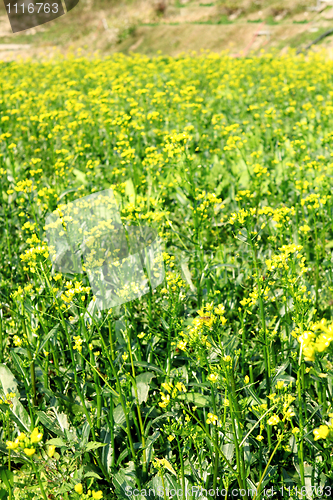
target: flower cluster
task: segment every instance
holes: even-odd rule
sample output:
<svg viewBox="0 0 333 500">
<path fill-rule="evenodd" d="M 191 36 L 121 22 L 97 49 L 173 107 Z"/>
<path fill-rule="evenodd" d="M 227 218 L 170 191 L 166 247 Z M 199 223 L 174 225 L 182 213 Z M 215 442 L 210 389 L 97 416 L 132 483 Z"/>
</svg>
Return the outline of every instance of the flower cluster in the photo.
<svg viewBox="0 0 333 500">
<path fill-rule="evenodd" d="M 29 437 L 25 433 L 20 432 L 17 437 L 14 441 L 7 441 L 6 444 L 8 450 L 23 451 L 26 456 L 31 457 L 35 454 L 36 450 L 36 444 L 42 441 L 43 437 L 43 433 L 39 432 L 38 428 L 34 428 Z M 49 448 L 49 456 L 52 457 L 55 450 L 55 447 L 51 447 L 53 448 Z"/>
<path fill-rule="evenodd" d="M 321 353 L 328 349 L 333 339 L 333 323 L 327 326 L 326 323 L 326 319 L 323 318 L 322 320 L 316 323 L 311 323 L 308 330 L 304 331 L 300 334 L 300 328 L 296 327 L 290 334 L 297 339 L 301 346 L 305 361 L 309 361 L 313 362 L 315 360 L 315 356 L 316 352 Z M 325 333 L 322 333 L 317 336 L 315 332 L 317 330 L 321 330 Z"/>
<path fill-rule="evenodd" d="M 174 385 L 170 382 L 166 382 L 161 384 L 162 388 L 166 390 L 168 394 L 164 394 L 163 392 L 160 393 L 162 402 L 159 402 L 159 406 L 163 408 L 166 408 L 170 402 L 170 396 L 171 394 L 171 398 L 176 398 L 178 393 L 181 392 L 186 392 L 186 389 L 185 385 L 181 382 L 177 382 L 174 387 Z"/>
</svg>

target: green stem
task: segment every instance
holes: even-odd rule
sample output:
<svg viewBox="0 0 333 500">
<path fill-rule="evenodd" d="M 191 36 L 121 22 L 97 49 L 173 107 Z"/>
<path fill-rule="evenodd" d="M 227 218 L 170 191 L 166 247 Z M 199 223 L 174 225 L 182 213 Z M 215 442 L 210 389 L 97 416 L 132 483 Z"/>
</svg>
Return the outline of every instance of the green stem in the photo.
<svg viewBox="0 0 333 500">
<path fill-rule="evenodd" d="M 24 311 L 22 311 L 22 327 L 24 335 L 27 341 L 27 349 L 28 357 L 30 364 L 30 370 L 31 384 L 32 392 L 33 406 L 37 406 L 36 384 L 35 369 L 34 361 L 33 358 L 30 347 L 30 340 L 28 337 L 26 328 L 24 315 Z"/>
<path fill-rule="evenodd" d="M 237 399 L 235 383 L 233 368 L 229 372 L 230 388 L 231 386 L 230 397 L 231 416 L 234 438 L 236 455 L 237 471 L 238 471 L 239 483 L 240 488 L 243 488 L 243 479 L 245 480 L 246 475 L 245 470 L 244 456 L 243 449 L 240 445 L 241 434 L 241 414 Z M 245 499 L 248 500 L 247 491 L 245 494 Z M 237 424 L 237 430 L 236 427 L 236 422 Z"/>
<path fill-rule="evenodd" d="M 177 436 L 176 437 L 178 447 L 180 463 L 181 467 L 181 475 L 182 493 L 182 500 L 185 500 L 185 483 L 184 466 L 183 457 L 180 446 L 179 440 Z"/>
<path fill-rule="evenodd" d="M 219 461 L 219 456 L 215 451 L 214 464 L 213 487 L 214 490 L 216 490 Z M 211 387 L 212 401 L 214 413 L 214 415 L 217 415 L 216 402 L 215 397 L 215 393 L 214 388 L 212 383 L 210 383 Z M 215 445 L 217 449 L 219 445 L 219 438 L 217 428 L 214 428 L 214 433 Z"/>
<path fill-rule="evenodd" d="M 132 352 L 131 345 L 131 338 L 130 327 L 127 326 L 127 317 L 126 320 L 126 324 L 128 343 L 128 349 L 130 357 L 132 373 L 134 391 L 136 400 L 137 411 L 140 429 L 142 446 L 143 454 L 143 459 L 142 470 L 144 478 L 146 477 L 147 469 L 146 444 L 145 441 L 145 433 L 142 420 L 141 411 L 138 395 L 137 387 L 136 382 L 136 377 L 134 365 Z"/>
<path fill-rule="evenodd" d="M 299 411 L 299 419 L 300 431 L 298 451 L 299 464 L 300 470 L 301 482 L 302 488 L 305 484 L 304 471 L 304 452 L 303 429 L 303 408 L 302 410 L 303 402 L 301 384 L 301 367 L 299 367 L 297 374 L 297 387 L 298 391 Z"/>
<path fill-rule="evenodd" d="M 164 500 L 167 500 L 165 485 L 164 478 L 162 473 L 160 470 L 159 474 L 160 472 L 161 482 L 162 480 L 162 485 L 164 496 Z"/>
<path fill-rule="evenodd" d="M 42 496 L 43 496 L 44 500 L 48 500 L 42 483 L 39 472 L 38 472 L 34 462 L 32 458 L 31 461 L 32 467 L 37 478 L 41 492 Z"/>
<path fill-rule="evenodd" d="M 3 337 L 3 331 L 2 314 L 2 310 L 0 310 L 0 363 L 4 362 L 3 361 L 4 344 Z"/>
<path fill-rule="evenodd" d="M 264 360 L 265 368 L 266 390 L 266 396 L 268 410 L 270 407 L 270 401 L 269 397 L 270 391 L 270 359 L 268 347 L 267 331 L 266 326 L 264 308 L 263 304 L 261 286 L 259 276 L 257 257 L 254 245 L 252 239 L 250 238 L 253 255 L 255 265 L 257 288 L 258 286 L 259 308 L 262 325 L 262 329 L 264 337 Z M 268 425 L 267 431 L 268 443 L 269 447 L 271 447 L 271 429 Z M 248 239 L 250 236 L 249 232 L 247 229 Z"/>
<path fill-rule="evenodd" d="M 283 434 L 281 434 L 281 435 L 276 446 L 273 451 L 270 457 L 262 475 L 261 476 L 256 492 L 254 498 L 253 496 L 253 500 L 256 500 L 257 496 L 260 491 L 260 488 L 263 480 L 270 464 L 282 440 L 283 436 Z"/>
</svg>

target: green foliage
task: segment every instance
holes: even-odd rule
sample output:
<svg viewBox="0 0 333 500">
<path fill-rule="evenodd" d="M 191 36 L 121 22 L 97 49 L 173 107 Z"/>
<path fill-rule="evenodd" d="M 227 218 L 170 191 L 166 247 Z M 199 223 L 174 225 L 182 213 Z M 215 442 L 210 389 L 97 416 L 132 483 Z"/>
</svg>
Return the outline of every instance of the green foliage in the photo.
<svg viewBox="0 0 333 500">
<path fill-rule="evenodd" d="M 0 63 L 0 452 L 0 499 L 125 499 L 135 494 L 138 499 L 147 498 L 149 487 L 156 492 L 149 497 L 164 500 L 176 488 L 179 500 L 196 497 L 195 491 L 220 488 L 229 500 L 234 489 L 246 491 L 247 498 L 263 499 L 268 488 L 295 499 L 312 489 L 311 498 L 328 497 L 332 476 L 333 407 L 332 320 L 333 205 L 332 192 L 332 62 L 319 54 L 296 57 L 292 52 L 282 57 L 234 58 L 212 54 L 172 58 L 116 55 L 104 59 L 66 58 L 43 63 Z M 165 281 L 146 295 L 108 310 L 98 311 L 87 274 L 60 273 L 52 268 L 45 233 L 45 217 L 58 206 L 111 187 L 124 225 L 157 225 L 164 248 Z"/>
</svg>

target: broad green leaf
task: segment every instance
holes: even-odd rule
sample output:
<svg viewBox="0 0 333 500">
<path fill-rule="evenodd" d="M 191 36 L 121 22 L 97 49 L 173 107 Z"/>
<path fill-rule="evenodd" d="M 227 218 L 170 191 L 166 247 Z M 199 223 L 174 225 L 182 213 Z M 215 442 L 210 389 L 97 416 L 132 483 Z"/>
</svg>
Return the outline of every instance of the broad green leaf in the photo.
<svg viewBox="0 0 333 500">
<path fill-rule="evenodd" d="M 22 430 L 29 432 L 31 427 L 31 423 L 30 418 L 27 412 L 21 403 L 18 398 L 19 392 L 18 388 L 17 383 L 14 376 L 7 366 L 3 364 L 0 364 L 0 392 L 2 391 L 4 397 L 9 393 L 15 393 L 16 395 L 12 400 L 13 406 L 8 408 L 11 413 L 13 418 Z"/>
<path fill-rule="evenodd" d="M 140 404 L 147 401 L 149 390 L 151 380 L 155 377 L 155 374 L 150 372 L 146 372 L 141 374 L 136 377 L 136 381 L 138 396 L 139 404 Z M 132 387 L 132 392 L 134 396 L 134 390 Z"/>
<path fill-rule="evenodd" d="M 116 497 L 119 498 L 128 500 L 130 491 L 133 491 L 136 487 L 135 483 L 133 479 L 133 478 L 126 474 L 125 469 L 120 469 L 118 473 L 114 475 L 112 481 L 115 488 Z"/>
<path fill-rule="evenodd" d="M 190 403 L 196 406 L 201 407 L 206 407 L 211 405 L 211 398 L 207 396 L 197 393 L 186 393 L 184 394 L 178 394 L 177 398 L 184 401 L 186 403 Z"/>
<path fill-rule="evenodd" d="M 52 439 L 47 441 L 46 444 L 49 445 L 53 445 L 59 447 L 67 447 L 67 445 L 65 441 L 63 439 L 59 438 L 54 438 Z"/>
<path fill-rule="evenodd" d="M 134 185 L 132 179 L 127 179 L 125 183 L 125 193 L 128 197 L 131 204 L 132 202 L 135 206 L 135 202 L 136 198 Z"/>
<path fill-rule="evenodd" d="M 155 492 L 154 500 L 155 499 L 164 499 L 164 495 L 162 482 L 161 477 L 157 474 L 156 474 L 147 485 L 147 489 L 149 490 L 150 489 Z"/>
<path fill-rule="evenodd" d="M 181 484 L 178 483 L 175 478 L 168 473 L 165 473 L 164 476 L 166 489 L 168 488 L 176 491 L 177 492 L 182 490 Z M 182 495 L 178 495 L 178 492 L 177 495 L 173 497 L 176 498 L 178 498 L 180 500 L 182 499 Z"/>
<path fill-rule="evenodd" d="M 181 268 L 184 274 L 186 280 L 189 285 L 192 292 L 195 293 L 198 291 L 193 283 L 192 278 L 188 265 L 186 261 L 182 261 L 184 262 L 181 262 Z"/>
<path fill-rule="evenodd" d="M 115 424 L 119 426 L 123 425 L 126 421 L 126 417 L 123 411 L 121 404 L 120 404 L 114 409 L 113 413 L 113 417 Z"/>
<path fill-rule="evenodd" d="M 60 437 L 65 437 L 65 436 L 58 424 L 58 422 L 56 418 L 52 418 L 42 411 L 37 411 L 37 414 L 42 425 L 59 436 Z"/>
<path fill-rule="evenodd" d="M 89 451 L 95 450 L 101 447 L 103 447 L 107 445 L 107 443 L 93 442 L 89 442 L 84 450 L 88 452 Z"/>
<path fill-rule="evenodd" d="M 55 327 L 51 329 L 51 330 L 46 336 L 43 340 L 38 349 L 37 354 L 38 355 L 42 350 L 46 344 L 54 335 L 57 331 L 60 325 L 59 326 L 59 322 Z"/>
<path fill-rule="evenodd" d="M 141 361 L 142 362 L 136 361 L 132 364 L 134 364 L 134 366 L 141 366 L 154 371 L 163 375 L 165 375 L 165 372 L 160 368 L 153 364 L 147 362 Z"/>
<path fill-rule="evenodd" d="M 106 470 L 110 470 L 112 461 L 113 454 L 114 452 L 111 441 L 111 433 L 108 431 L 103 430 L 101 434 L 101 437 L 102 441 L 107 445 L 102 449 L 101 454 L 101 458 Z"/>
<path fill-rule="evenodd" d="M 119 466 L 124 459 L 125 458 L 128 456 L 128 450 L 126 447 L 120 454 L 117 461 L 116 466 L 117 467 Z"/>
<path fill-rule="evenodd" d="M 265 475 L 263 479 L 261 487 L 264 488 L 268 483 L 273 484 L 273 479 L 276 473 L 277 469 L 277 465 L 272 466 L 270 465 L 267 470 Z"/>
<path fill-rule="evenodd" d="M 84 185 L 87 185 L 88 183 L 88 181 L 86 177 L 86 174 L 80 170 L 76 168 L 73 168 L 73 172 L 76 177 L 76 179 Z"/>
<path fill-rule="evenodd" d="M 146 450 L 147 460 L 147 464 L 149 464 L 152 458 L 153 452 L 152 454 L 153 448 L 153 443 L 157 440 L 160 435 L 160 433 L 159 431 L 155 431 L 153 435 L 148 437 L 147 441 L 146 442 Z"/>
<path fill-rule="evenodd" d="M 0 476 L 2 481 L 6 486 L 8 489 L 13 488 L 14 482 L 14 477 L 13 472 L 12 472 L 7 469 L 1 469 L 1 476 Z"/>
<path fill-rule="evenodd" d="M 104 479 L 96 473 L 92 471 L 88 471 L 88 472 L 84 474 L 84 478 L 91 477 L 95 478 L 101 480 Z"/>
</svg>

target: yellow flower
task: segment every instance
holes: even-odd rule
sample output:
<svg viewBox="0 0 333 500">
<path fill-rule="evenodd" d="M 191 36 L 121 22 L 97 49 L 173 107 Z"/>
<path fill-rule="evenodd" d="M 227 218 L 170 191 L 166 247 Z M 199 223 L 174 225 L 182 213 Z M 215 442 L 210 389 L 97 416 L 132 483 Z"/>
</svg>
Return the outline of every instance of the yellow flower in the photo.
<svg viewBox="0 0 333 500">
<path fill-rule="evenodd" d="M 247 374 L 244 379 L 245 384 L 248 384 L 250 380 Z"/>
<path fill-rule="evenodd" d="M 176 385 L 176 389 L 177 387 L 178 391 L 187 392 L 185 385 L 181 382 L 179 382 Z"/>
<path fill-rule="evenodd" d="M 56 446 L 52 445 L 51 444 L 48 448 L 48 452 L 47 453 L 50 459 L 51 458 L 52 458 L 55 452 Z"/>
<path fill-rule="evenodd" d="M 35 448 L 24 448 L 24 452 L 27 456 L 31 457 L 35 452 L 36 451 Z"/>
<path fill-rule="evenodd" d="M 18 436 L 18 440 L 21 441 L 23 441 L 26 437 L 25 433 L 21 433 L 21 431 Z"/>
<path fill-rule="evenodd" d="M 295 416 L 295 412 L 290 408 L 285 412 L 285 417 L 288 421 L 292 416 Z"/>
<path fill-rule="evenodd" d="M 168 439 L 169 442 L 171 442 L 175 439 L 174 436 L 170 435 L 169 435 L 167 439 Z"/>
<path fill-rule="evenodd" d="M 97 491 L 97 492 L 93 490 L 92 493 L 92 498 L 96 500 L 98 500 L 102 499 L 103 495 L 103 494 L 101 490 Z"/>
<path fill-rule="evenodd" d="M 181 340 L 181 341 L 178 342 L 177 347 L 179 349 L 185 351 L 186 349 L 186 342 Z"/>
<path fill-rule="evenodd" d="M 31 444 L 40 442 L 42 440 L 43 436 L 43 434 L 38 432 L 38 428 L 34 428 L 30 436 L 30 440 Z"/>
<path fill-rule="evenodd" d="M 218 375 L 213 373 L 211 374 L 207 377 L 207 380 L 212 381 L 210 382 L 215 383 L 217 381 L 218 377 Z"/>
<path fill-rule="evenodd" d="M 221 304 L 219 304 L 215 309 L 215 311 L 214 309 L 215 314 L 219 315 L 223 315 L 225 311 L 225 307 Z"/>
<path fill-rule="evenodd" d="M 74 488 L 75 492 L 79 494 L 80 495 L 82 495 L 83 491 L 83 487 L 81 483 L 77 483 L 79 484 L 76 484 Z"/>
<path fill-rule="evenodd" d="M 315 442 L 316 441 L 320 439 L 326 439 L 329 433 L 329 429 L 327 425 L 320 425 L 320 427 L 316 429 L 313 430 L 314 438 Z"/>
<path fill-rule="evenodd" d="M 19 442 L 18 437 L 14 442 L 12 441 L 8 441 L 7 440 L 6 445 L 8 449 L 12 450 L 16 449 L 19 445 Z"/>
<path fill-rule="evenodd" d="M 206 423 L 208 424 L 213 423 L 211 424 L 216 425 L 218 421 L 218 417 L 215 415 L 211 413 L 208 413 L 208 418 L 206 419 Z"/>
<path fill-rule="evenodd" d="M 170 393 L 171 393 L 173 386 L 171 383 L 167 383 L 165 382 L 161 384 L 162 387 Z"/>
<path fill-rule="evenodd" d="M 261 435 L 259 435 L 255 438 L 259 441 L 261 441 L 265 438 Z"/>
<path fill-rule="evenodd" d="M 300 431 L 301 430 L 297 427 L 295 427 L 292 431 L 293 434 L 298 434 Z"/>
<path fill-rule="evenodd" d="M 276 385 L 276 388 L 279 390 L 283 388 L 284 386 L 284 381 L 278 381 Z"/>
<path fill-rule="evenodd" d="M 275 414 L 269 419 L 268 419 L 267 423 L 270 425 L 276 425 L 280 420 L 279 416 Z"/>
</svg>

